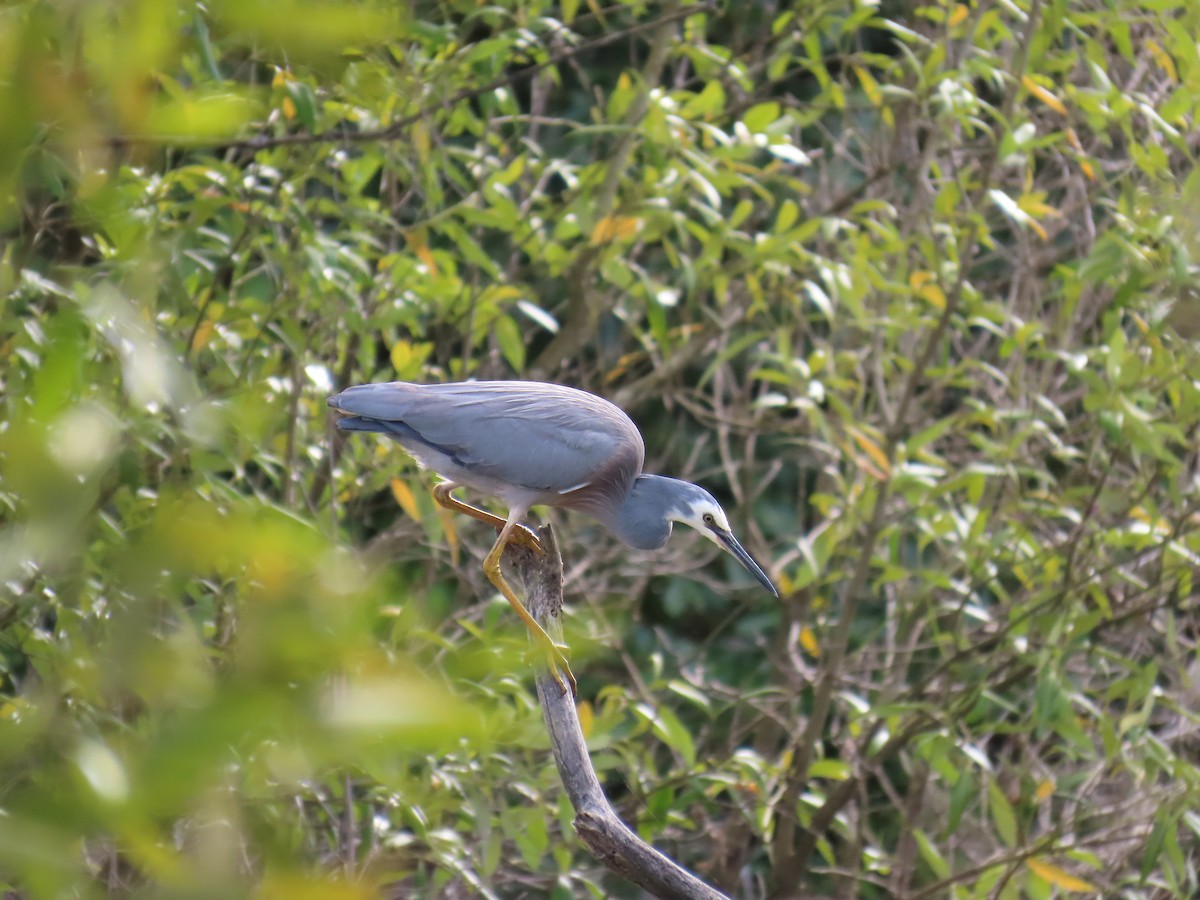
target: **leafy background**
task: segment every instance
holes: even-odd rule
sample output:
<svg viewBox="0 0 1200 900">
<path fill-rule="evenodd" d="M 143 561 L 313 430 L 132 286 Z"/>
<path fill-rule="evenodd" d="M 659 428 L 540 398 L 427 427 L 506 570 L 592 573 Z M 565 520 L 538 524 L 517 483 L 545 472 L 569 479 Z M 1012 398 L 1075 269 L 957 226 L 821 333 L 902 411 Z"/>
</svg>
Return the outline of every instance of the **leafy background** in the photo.
<svg viewBox="0 0 1200 900">
<path fill-rule="evenodd" d="M 437 512 L 426 476 L 385 441 L 336 435 L 323 400 L 337 387 L 364 381 L 534 377 L 583 386 L 620 402 L 644 430 L 649 469 L 699 480 L 725 500 L 738 532 L 784 587 L 776 604 L 705 542 L 680 534 L 659 554 L 630 553 L 586 520 L 553 515 L 567 563 L 568 631 L 594 761 L 620 813 L 646 838 L 736 897 L 1187 898 L 1200 893 L 1196 569 L 1200 545 L 1197 242 L 1200 7 L 1185 0 L 982 0 L 976 3 L 421 2 L 28 0 L 0 8 L 0 360 L 4 407 L 0 430 L 0 877 L 12 896 L 572 897 L 636 895 L 581 850 L 549 756 L 518 625 L 478 569 L 491 534 Z"/>
</svg>

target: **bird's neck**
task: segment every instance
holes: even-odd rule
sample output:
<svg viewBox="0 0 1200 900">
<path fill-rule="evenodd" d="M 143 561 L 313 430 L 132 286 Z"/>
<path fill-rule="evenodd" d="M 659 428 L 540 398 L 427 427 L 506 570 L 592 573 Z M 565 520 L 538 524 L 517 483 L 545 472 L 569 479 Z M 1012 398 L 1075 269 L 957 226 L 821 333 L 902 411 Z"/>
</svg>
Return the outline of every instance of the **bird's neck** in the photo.
<svg viewBox="0 0 1200 900">
<path fill-rule="evenodd" d="M 641 475 L 635 481 L 624 502 L 603 512 L 599 517 L 603 523 L 623 542 L 636 549 L 648 550 L 661 548 L 671 536 L 672 520 L 670 516 L 674 495 L 670 488 L 675 479 L 651 475 Z"/>
</svg>

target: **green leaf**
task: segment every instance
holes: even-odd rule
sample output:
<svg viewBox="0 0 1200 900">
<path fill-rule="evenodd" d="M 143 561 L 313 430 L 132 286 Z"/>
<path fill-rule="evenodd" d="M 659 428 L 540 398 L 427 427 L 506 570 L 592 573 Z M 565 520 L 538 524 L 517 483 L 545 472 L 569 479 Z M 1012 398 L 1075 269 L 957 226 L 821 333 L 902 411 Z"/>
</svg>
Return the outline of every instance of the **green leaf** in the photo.
<svg viewBox="0 0 1200 900">
<path fill-rule="evenodd" d="M 652 708 L 644 704 L 639 704 L 636 708 L 639 714 L 650 724 L 652 732 L 665 744 L 680 754 L 689 768 L 694 767 L 696 760 L 696 751 L 692 736 L 670 709 L 663 706 Z"/>
<path fill-rule="evenodd" d="M 719 80 L 713 80 L 708 82 L 702 90 L 687 101 L 683 106 L 679 114 L 686 118 L 712 118 L 724 111 L 726 100 L 726 95 L 724 87 Z"/>
<path fill-rule="evenodd" d="M 913 829 L 912 833 L 917 845 L 920 856 L 936 877 L 943 880 L 950 878 L 952 871 L 949 864 L 922 829 Z"/>
<path fill-rule="evenodd" d="M 1006 846 L 1012 848 L 1017 846 L 1017 828 L 1015 815 L 1012 807 L 999 786 L 994 781 L 990 781 L 988 786 L 989 810 L 998 835 Z"/>
<path fill-rule="evenodd" d="M 826 778 L 838 781 L 844 781 L 849 779 L 852 773 L 850 767 L 845 761 L 836 759 L 822 759 L 814 762 L 809 769 L 809 775 L 813 778 Z"/>
<path fill-rule="evenodd" d="M 753 133 L 760 133 L 765 131 L 778 120 L 781 114 L 781 105 L 775 101 L 768 101 L 751 106 L 743 115 L 742 120 L 747 129 Z"/>
<path fill-rule="evenodd" d="M 796 222 L 799 216 L 799 208 L 793 200 L 787 198 L 780 207 L 774 226 L 774 233 L 779 234 L 785 232 Z"/>
<path fill-rule="evenodd" d="M 944 833 L 948 835 L 953 834 L 959 828 L 964 814 L 971 802 L 978 797 L 978 782 L 968 771 L 963 770 L 951 789 L 948 813 Z"/>
<path fill-rule="evenodd" d="M 549 845 L 547 818 L 541 808 L 517 810 L 517 826 L 511 830 L 510 835 L 517 847 L 526 866 L 534 872 L 538 869 Z"/>
<path fill-rule="evenodd" d="M 1143 849 L 1140 867 L 1140 875 L 1143 881 L 1149 877 L 1156 867 L 1167 840 L 1168 833 L 1176 829 L 1178 820 L 1176 815 L 1172 810 L 1164 808 L 1155 816 L 1152 828 Z"/>
<path fill-rule="evenodd" d="M 526 355 L 523 337 L 515 321 L 509 315 L 499 315 L 493 323 L 493 329 L 502 354 L 515 373 L 520 373 L 524 371 Z"/>
</svg>

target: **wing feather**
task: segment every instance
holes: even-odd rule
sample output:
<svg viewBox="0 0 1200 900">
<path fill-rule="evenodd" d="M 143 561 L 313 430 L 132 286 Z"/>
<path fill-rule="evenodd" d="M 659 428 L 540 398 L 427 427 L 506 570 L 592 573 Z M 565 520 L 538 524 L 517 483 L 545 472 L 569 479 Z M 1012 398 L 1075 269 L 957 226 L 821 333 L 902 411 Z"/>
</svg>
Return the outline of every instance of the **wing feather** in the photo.
<svg viewBox="0 0 1200 900">
<path fill-rule="evenodd" d="M 418 385 L 396 382 L 351 388 L 331 400 L 331 405 L 358 416 L 389 422 L 402 422 L 423 442 L 449 453 L 464 467 L 485 476 L 538 491 L 565 493 L 590 486 L 600 477 L 633 481 L 644 460 L 644 443 L 632 422 L 618 407 L 590 393 L 563 386 L 531 382 L 472 382 L 437 385 Z"/>
</svg>

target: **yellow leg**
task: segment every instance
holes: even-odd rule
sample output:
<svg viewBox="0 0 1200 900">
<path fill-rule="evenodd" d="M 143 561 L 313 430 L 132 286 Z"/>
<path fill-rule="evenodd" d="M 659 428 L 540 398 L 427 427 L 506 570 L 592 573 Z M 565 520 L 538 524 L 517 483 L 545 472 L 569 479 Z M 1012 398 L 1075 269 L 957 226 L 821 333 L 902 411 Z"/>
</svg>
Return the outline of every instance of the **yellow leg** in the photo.
<svg viewBox="0 0 1200 900">
<path fill-rule="evenodd" d="M 436 502 L 444 508 L 464 514 L 493 526 L 499 532 L 506 526 L 506 520 L 490 513 L 454 498 L 451 492 L 460 485 L 452 482 L 442 482 L 435 486 L 433 493 Z M 543 552 L 540 542 L 532 530 L 523 525 L 516 524 L 510 537 L 510 542 L 521 544 L 539 555 Z"/>
<path fill-rule="evenodd" d="M 577 697 L 577 684 L 563 652 L 567 648 L 563 645 L 556 644 L 529 612 L 504 579 L 500 564 L 504 549 L 518 524 L 512 519 L 503 522 L 498 539 L 484 561 L 484 570 L 490 582 L 497 588 L 524 623 L 532 636 L 545 650 L 550 672 L 565 696 L 568 688 L 563 675 L 569 681 L 572 698 Z"/>
</svg>

